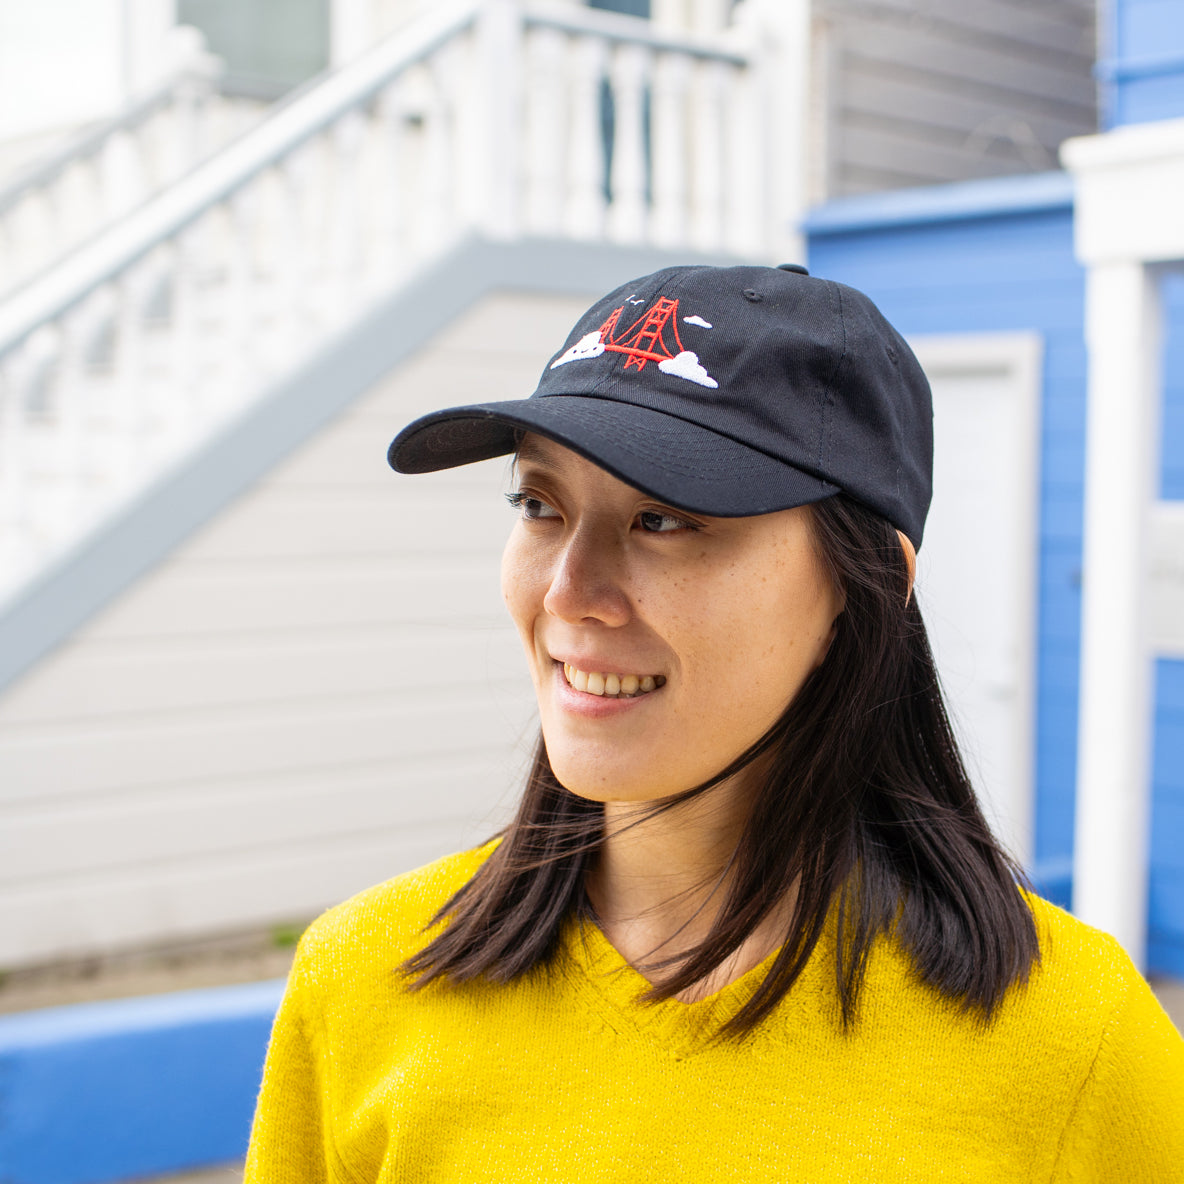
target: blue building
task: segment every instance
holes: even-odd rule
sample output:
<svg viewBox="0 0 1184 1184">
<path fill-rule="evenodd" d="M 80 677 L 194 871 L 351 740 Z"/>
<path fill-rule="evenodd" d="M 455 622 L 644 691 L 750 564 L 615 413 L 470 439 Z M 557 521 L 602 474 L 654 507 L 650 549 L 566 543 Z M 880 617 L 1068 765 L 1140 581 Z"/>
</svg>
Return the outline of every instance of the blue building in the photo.
<svg viewBox="0 0 1184 1184">
<path fill-rule="evenodd" d="M 1121 937 L 1152 973 L 1184 976 L 1184 533 L 1184 270 L 1184 6 L 1152 0 L 1117 0 L 1109 20 L 1108 53 L 1099 65 L 1107 126 L 1101 135 L 1070 142 L 1063 155 L 1069 171 L 881 194 L 832 202 L 815 209 L 806 222 L 812 269 L 869 291 L 907 335 L 1034 333 L 1041 346 L 1033 771 L 1031 868 L 1042 889 Z"/>
</svg>

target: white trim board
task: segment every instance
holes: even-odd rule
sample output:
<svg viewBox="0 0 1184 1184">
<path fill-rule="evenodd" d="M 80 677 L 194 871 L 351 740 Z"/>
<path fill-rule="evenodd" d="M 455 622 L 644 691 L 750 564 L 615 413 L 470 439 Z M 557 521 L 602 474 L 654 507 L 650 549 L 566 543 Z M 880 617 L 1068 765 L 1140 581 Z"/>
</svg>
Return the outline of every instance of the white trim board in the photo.
<svg viewBox="0 0 1184 1184">
<path fill-rule="evenodd" d="M 910 341 L 935 390 L 935 502 L 927 535 L 932 549 L 921 548 L 918 582 L 921 605 L 926 610 L 926 581 L 932 590 L 926 617 L 956 728 L 961 730 L 967 762 L 994 827 L 1011 853 L 1028 866 L 1033 856 L 1034 782 L 1034 722 L 1038 578 L 1040 418 L 1043 340 L 1035 333 L 917 337 Z M 965 528 L 956 518 L 965 514 Z"/>
</svg>

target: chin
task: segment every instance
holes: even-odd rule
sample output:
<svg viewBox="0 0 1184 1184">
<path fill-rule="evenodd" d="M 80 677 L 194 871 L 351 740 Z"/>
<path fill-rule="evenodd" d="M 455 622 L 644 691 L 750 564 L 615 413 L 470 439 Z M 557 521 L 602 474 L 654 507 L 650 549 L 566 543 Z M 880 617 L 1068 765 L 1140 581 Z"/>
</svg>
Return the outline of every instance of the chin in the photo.
<svg viewBox="0 0 1184 1184">
<path fill-rule="evenodd" d="M 588 801 L 604 803 L 645 803 L 657 801 L 680 792 L 680 788 L 655 783 L 651 780 L 605 776 L 603 769 L 591 771 L 584 767 L 574 766 L 552 759 L 552 769 L 559 783 L 571 793 Z"/>
</svg>

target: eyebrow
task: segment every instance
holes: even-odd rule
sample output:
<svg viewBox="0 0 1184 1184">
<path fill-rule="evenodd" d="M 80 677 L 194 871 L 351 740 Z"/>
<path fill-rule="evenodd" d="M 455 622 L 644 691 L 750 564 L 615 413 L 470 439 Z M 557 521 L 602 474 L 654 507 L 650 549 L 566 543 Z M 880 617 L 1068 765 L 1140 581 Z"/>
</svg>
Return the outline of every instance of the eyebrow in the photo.
<svg viewBox="0 0 1184 1184">
<path fill-rule="evenodd" d="M 516 464 L 526 463 L 553 470 L 557 467 L 553 458 L 547 455 L 544 449 L 540 447 L 535 436 L 528 436 L 520 444 L 515 454 L 514 459 Z"/>
</svg>

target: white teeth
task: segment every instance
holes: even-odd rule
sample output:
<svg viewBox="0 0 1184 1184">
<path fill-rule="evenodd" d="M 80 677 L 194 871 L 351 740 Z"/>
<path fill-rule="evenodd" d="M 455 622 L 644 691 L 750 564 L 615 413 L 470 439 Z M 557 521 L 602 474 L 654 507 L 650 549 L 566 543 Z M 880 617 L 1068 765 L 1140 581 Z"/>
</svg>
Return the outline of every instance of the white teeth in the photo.
<svg viewBox="0 0 1184 1184">
<path fill-rule="evenodd" d="M 651 692 L 666 683 L 663 675 L 655 676 L 619 675 L 615 673 L 585 672 L 566 662 L 563 667 L 566 679 L 576 690 L 602 697 L 628 697 Z"/>
</svg>

